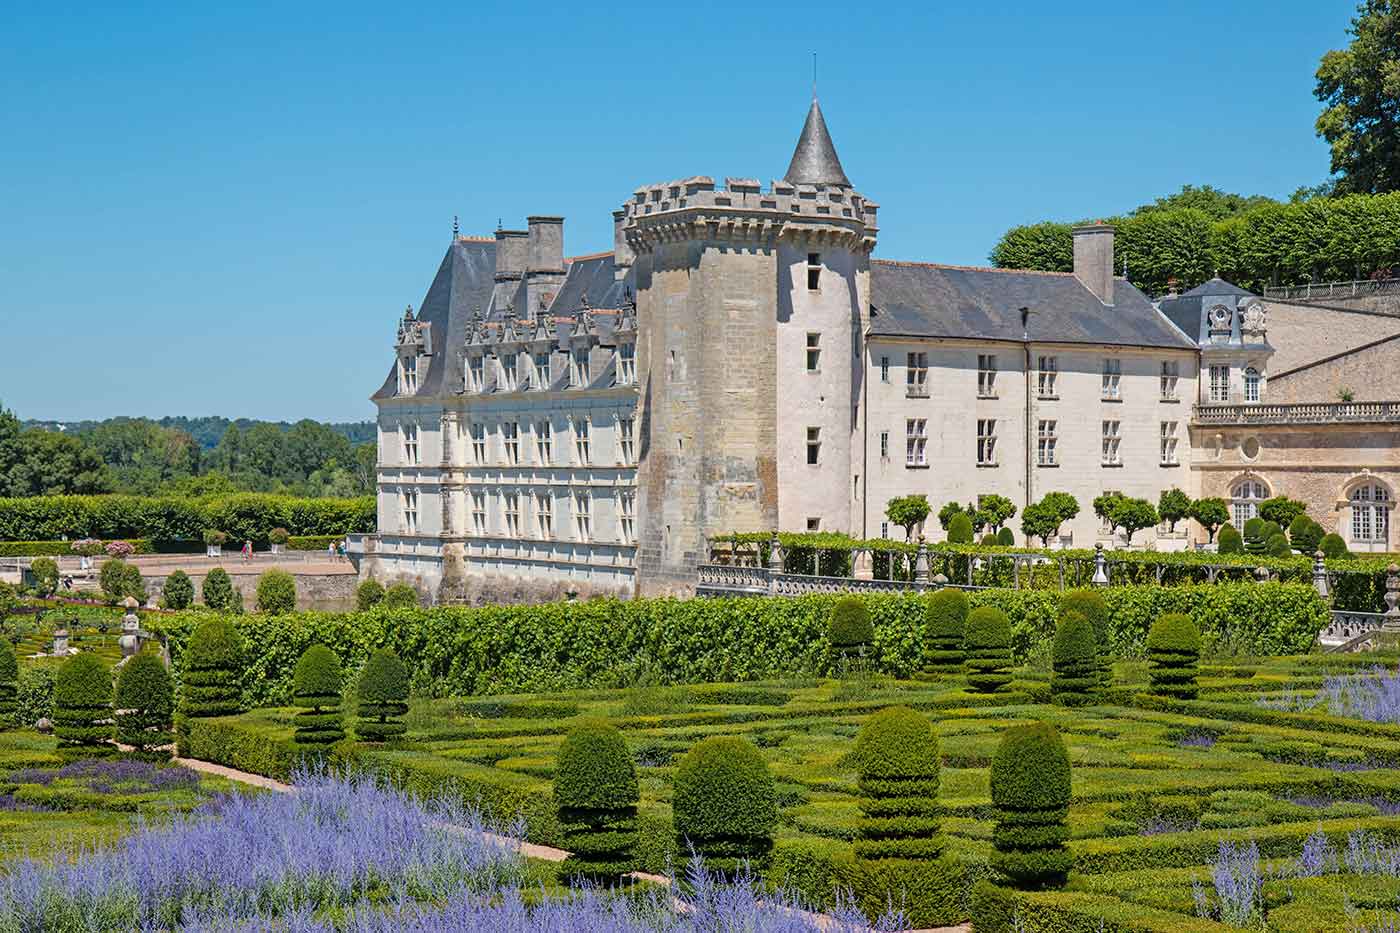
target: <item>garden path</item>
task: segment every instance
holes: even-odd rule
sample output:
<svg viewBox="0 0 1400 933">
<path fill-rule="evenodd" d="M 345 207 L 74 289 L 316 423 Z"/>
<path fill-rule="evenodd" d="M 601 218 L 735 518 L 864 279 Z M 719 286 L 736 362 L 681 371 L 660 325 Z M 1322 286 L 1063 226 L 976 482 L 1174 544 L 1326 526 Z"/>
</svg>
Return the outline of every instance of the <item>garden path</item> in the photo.
<svg viewBox="0 0 1400 933">
<path fill-rule="evenodd" d="M 196 759 L 173 757 L 173 763 L 196 771 L 213 775 L 275 792 L 289 793 L 294 791 L 295 786 L 263 776 Z M 564 850 L 512 838 L 497 836 L 498 840 L 512 846 L 524 856 L 552 862 L 561 862 L 570 854 Z M 903 933 L 970 933 L 972 927 L 968 924 L 931 929 L 903 931 Z M 634 872 L 631 876 L 636 879 L 669 886 L 670 880 L 663 876 L 642 872 Z M 812 918 L 819 928 L 826 929 L 836 922 L 833 918 L 820 914 L 812 914 Z"/>
</svg>

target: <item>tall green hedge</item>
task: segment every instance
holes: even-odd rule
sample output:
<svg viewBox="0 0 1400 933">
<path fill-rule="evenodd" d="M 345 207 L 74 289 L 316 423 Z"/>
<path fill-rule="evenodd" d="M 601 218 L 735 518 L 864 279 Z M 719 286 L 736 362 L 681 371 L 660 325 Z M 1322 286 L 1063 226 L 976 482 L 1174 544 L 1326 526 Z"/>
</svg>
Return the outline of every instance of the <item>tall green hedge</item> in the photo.
<svg viewBox="0 0 1400 933">
<path fill-rule="evenodd" d="M 943 588 L 928 597 L 927 618 L 927 628 L 925 636 L 924 671 L 928 673 L 948 674 L 961 672 L 964 657 L 963 642 L 966 619 L 970 609 L 968 598 L 963 591 L 951 588 Z"/>
<path fill-rule="evenodd" d="M 984 606 L 973 610 L 967 618 L 964 640 L 965 666 L 969 686 L 978 692 L 989 693 L 1003 688 L 1011 682 L 1012 648 L 1012 631 L 1006 612 L 994 606 Z"/>
<path fill-rule="evenodd" d="M 564 602 L 531 606 L 450 607 L 341 613 L 297 612 L 276 616 L 228 616 L 247 643 L 243 698 L 252 705 L 290 705 L 292 668 L 306 647 L 319 642 L 334 650 L 347 668 L 359 668 L 377 648 L 392 648 L 409 667 L 415 690 L 430 697 L 626 686 L 650 675 L 675 684 L 759 679 L 787 675 L 820 675 L 833 670 L 824 637 L 832 595 L 798 597 Z M 1221 584 L 1171 587 L 1111 587 L 1104 592 L 1119 657 L 1143 658 L 1148 627 L 1160 614 L 1184 611 L 1210 636 L 1230 635 L 1244 650 L 1257 655 L 1307 653 L 1329 620 L 1325 605 L 1310 586 L 1299 584 Z M 865 596 L 875 625 L 872 664 L 880 672 L 908 679 L 922 666 L 926 602 L 919 594 Z M 974 591 L 971 605 L 1000 607 L 1010 617 L 1015 657 L 1024 659 L 1034 646 L 1050 642 L 1058 616 L 1058 592 Z M 211 614 L 200 609 L 148 618 L 145 625 L 168 635 L 171 652 L 179 668 L 190 633 Z"/>
<path fill-rule="evenodd" d="M 109 743 L 113 735 L 113 681 L 111 668 L 95 654 L 84 652 L 70 658 L 60 666 L 55 680 L 53 721 L 55 734 L 59 741 L 59 754 L 66 759 L 109 756 L 117 750 Z"/>
<path fill-rule="evenodd" d="M 1071 773 L 1068 752 L 1057 730 L 1047 723 L 1039 722 L 1007 729 L 990 766 L 990 787 L 996 822 L 993 833 L 993 866 L 1019 888 L 1057 887 L 1064 884 L 1073 859 L 1064 845 L 1070 835 L 1066 822 L 1071 796 Z"/>
<path fill-rule="evenodd" d="M 330 535 L 374 531 L 376 506 L 373 497 L 349 499 L 319 498 L 312 499 L 254 493 L 202 498 L 147 497 L 114 495 L 92 496 L 54 496 L 0 499 L 0 541 L 46 541 L 90 537 L 108 539 L 200 540 L 204 528 L 220 528 L 236 541 L 250 539 L 258 546 L 265 546 L 273 528 L 284 528 L 295 536 Z"/>
<path fill-rule="evenodd" d="M 18 692 L 19 670 L 16 655 L 8 640 L 0 639 L 0 727 L 8 728 L 16 725 L 16 716 L 18 705 Z"/>
<path fill-rule="evenodd" d="M 593 720 L 571 729 L 560 747 L 554 777 L 553 791 L 564 848 L 571 853 L 563 866 L 568 876 L 579 875 L 600 884 L 612 884 L 635 867 L 637 836 L 637 810 L 640 794 L 636 767 L 620 731 L 605 722 Z"/>
<path fill-rule="evenodd" d="M 169 759 L 169 751 L 157 751 L 173 742 L 172 727 L 175 703 L 174 684 L 169 672 L 159 656 L 149 651 L 143 651 L 130 658 L 121 668 L 117 677 L 115 694 L 116 716 L 116 737 L 119 742 L 133 747 L 135 754 L 145 759 Z"/>
<path fill-rule="evenodd" d="M 715 736 L 700 741 L 681 759 L 673 779 L 673 821 L 681 851 L 692 845 L 711 869 L 729 876 L 746 863 L 761 869 L 772 846 L 772 837 L 778 818 L 776 791 L 766 760 L 750 742 L 737 737 Z"/>
</svg>

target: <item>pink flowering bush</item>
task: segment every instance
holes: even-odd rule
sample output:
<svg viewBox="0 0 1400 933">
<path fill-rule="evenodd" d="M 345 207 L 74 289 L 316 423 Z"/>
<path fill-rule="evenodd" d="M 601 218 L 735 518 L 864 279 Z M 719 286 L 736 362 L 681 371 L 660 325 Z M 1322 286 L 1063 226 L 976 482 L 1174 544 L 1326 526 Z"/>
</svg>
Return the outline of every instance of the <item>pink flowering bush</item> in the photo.
<svg viewBox="0 0 1400 933">
<path fill-rule="evenodd" d="M 86 557 L 91 557 L 96 556 L 103 551 L 103 546 L 100 540 L 93 538 L 82 538 L 71 543 L 70 548 L 73 553 Z"/>
<path fill-rule="evenodd" d="M 105 547 L 106 552 L 111 558 L 118 559 L 125 559 L 131 556 L 135 552 L 135 548 L 128 542 L 119 540 L 109 542 Z"/>
</svg>

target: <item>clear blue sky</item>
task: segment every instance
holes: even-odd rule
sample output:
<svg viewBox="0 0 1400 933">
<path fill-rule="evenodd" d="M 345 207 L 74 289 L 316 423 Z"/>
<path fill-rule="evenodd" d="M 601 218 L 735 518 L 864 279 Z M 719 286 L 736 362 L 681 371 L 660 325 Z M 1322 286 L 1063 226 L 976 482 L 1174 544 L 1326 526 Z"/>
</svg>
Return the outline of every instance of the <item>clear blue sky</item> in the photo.
<svg viewBox="0 0 1400 933">
<path fill-rule="evenodd" d="M 471 234 L 521 224 L 528 213 L 563 213 L 568 254 L 609 248 L 612 210 L 639 184 L 697 174 L 781 177 L 808 106 L 811 51 L 819 53 L 821 101 L 844 165 L 859 190 L 882 204 L 879 257 L 982 264 L 1001 231 L 1015 223 L 1116 213 L 1189 183 L 1281 197 L 1327 176 L 1327 149 L 1314 135 L 1313 71 L 1323 51 L 1345 44 L 1352 0 L 1196 0 L 1153 5 L 1087 0 L 1081 3 L 633 4 L 8 4 L 0 46 L 0 400 L 24 417 L 61 418 L 179 414 L 342 420 L 372 416 L 367 397 L 386 373 L 395 320 L 406 304 L 418 305 L 449 241 L 453 214 Z"/>
</svg>

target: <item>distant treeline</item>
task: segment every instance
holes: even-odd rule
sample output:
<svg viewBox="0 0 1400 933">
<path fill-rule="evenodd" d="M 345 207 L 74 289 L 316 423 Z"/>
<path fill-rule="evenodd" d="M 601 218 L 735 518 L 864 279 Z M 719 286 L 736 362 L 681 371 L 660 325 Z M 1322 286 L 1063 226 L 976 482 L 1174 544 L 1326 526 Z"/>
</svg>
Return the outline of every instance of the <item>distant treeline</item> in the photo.
<svg viewBox="0 0 1400 933">
<path fill-rule="evenodd" d="M 212 450 L 217 446 L 230 426 L 236 426 L 243 432 L 259 425 L 271 425 L 285 432 L 294 426 L 294 422 L 278 421 L 267 421 L 246 418 L 230 419 L 220 416 L 189 417 L 179 416 L 168 416 L 157 419 L 134 419 L 119 417 L 100 420 L 62 421 L 28 419 L 22 422 L 24 428 L 36 428 L 82 434 L 112 422 L 135 420 L 149 421 L 157 426 L 183 432 L 191 436 L 202 450 Z M 330 430 L 342 435 L 355 446 L 376 440 L 376 428 L 373 420 L 355 422 L 321 423 Z"/>
</svg>

